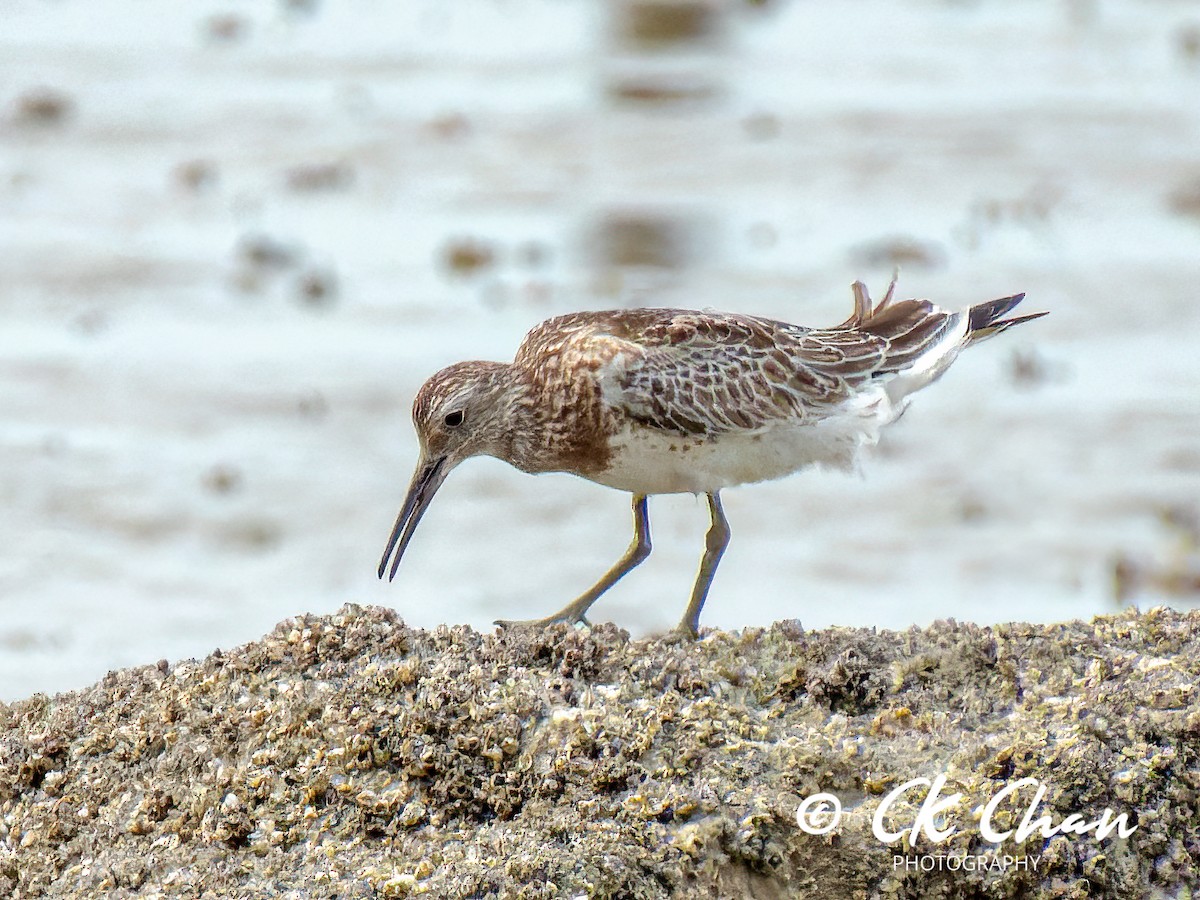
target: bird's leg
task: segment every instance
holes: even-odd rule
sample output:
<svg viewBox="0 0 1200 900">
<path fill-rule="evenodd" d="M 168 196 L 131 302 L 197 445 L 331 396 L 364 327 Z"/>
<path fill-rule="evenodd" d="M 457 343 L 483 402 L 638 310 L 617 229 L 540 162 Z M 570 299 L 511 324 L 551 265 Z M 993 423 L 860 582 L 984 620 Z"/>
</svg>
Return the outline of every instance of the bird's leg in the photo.
<svg viewBox="0 0 1200 900">
<path fill-rule="evenodd" d="M 707 493 L 711 517 L 711 525 L 706 537 L 706 547 L 688 606 L 677 628 L 677 632 L 684 637 L 694 639 L 698 637 L 699 618 L 718 564 L 729 541 L 731 533 L 728 523 L 724 515 L 718 492 Z"/>
<path fill-rule="evenodd" d="M 591 605 L 620 579 L 649 556 L 652 548 L 648 520 L 646 495 L 635 495 L 633 499 L 634 527 L 634 538 L 624 554 L 593 587 L 556 613 L 543 619 L 518 621 L 506 620 L 497 620 L 495 624 L 505 627 L 522 625 L 527 626 L 544 626 L 559 622 L 573 624 L 586 621 L 584 617 Z"/>
</svg>

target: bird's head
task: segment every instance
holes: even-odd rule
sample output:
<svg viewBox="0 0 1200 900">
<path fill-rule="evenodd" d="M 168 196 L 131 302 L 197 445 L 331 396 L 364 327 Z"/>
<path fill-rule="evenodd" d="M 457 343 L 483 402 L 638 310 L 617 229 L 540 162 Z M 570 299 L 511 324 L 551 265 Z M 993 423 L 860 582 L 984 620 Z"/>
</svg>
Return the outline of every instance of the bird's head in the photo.
<svg viewBox="0 0 1200 900">
<path fill-rule="evenodd" d="M 471 361 L 455 364 L 440 371 L 427 380 L 414 399 L 412 415 L 420 446 L 420 457 L 407 494 L 390 536 L 379 570 L 382 579 L 391 558 L 390 579 L 394 577 L 410 539 L 435 493 L 451 470 L 464 460 L 477 455 L 504 455 L 504 446 L 511 441 L 511 421 L 514 384 L 512 366 L 500 363 Z"/>
</svg>

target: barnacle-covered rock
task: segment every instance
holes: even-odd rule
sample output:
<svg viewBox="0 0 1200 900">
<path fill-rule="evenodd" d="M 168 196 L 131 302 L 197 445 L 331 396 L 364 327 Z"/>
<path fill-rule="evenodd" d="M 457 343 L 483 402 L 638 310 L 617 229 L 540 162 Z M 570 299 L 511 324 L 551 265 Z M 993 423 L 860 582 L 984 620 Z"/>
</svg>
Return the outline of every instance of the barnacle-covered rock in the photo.
<svg viewBox="0 0 1200 900">
<path fill-rule="evenodd" d="M 410 630 L 390 610 L 348 606 L 331 616 L 290 618 L 260 641 L 198 661 L 123 670 L 82 691 L 0 706 L 0 897 L 625 897 L 1086 897 L 1183 896 L 1200 886 L 1200 710 L 1197 706 L 1200 613 L 1130 612 L 1085 623 L 981 627 L 947 621 L 901 633 L 848 629 L 806 632 L 794 621 L 738 634 L 713 632 L 697 643 L 631 639 L 614 626 L 481 635 L 465 627 Z M 1137 827 L 1126 837 L 1064 833 L 989 844 L 980 833 L 984 804 L 999 791 L 1026 777 L 1045 789 L 1035 816 L 1093 822 L 1109 809 Z M 871 825 L 883 799 L 911 779 L 942 777 L 942 798 L 958 791 L 964 798 L 937 827 L 955 826 L 944 840 L 880 841 Z M 846 808 L 840 825 L 827 834 L 809 834 L 796 823 L 800 802 L 818 792 L 834 793 Z M 911 825 L 928 793 L 923 789 L 899 793 L 881 821 L 899 833 Z M 1019 802 L 997 806 L 990 824 L 998 831 L 1017 829 L 1033 792 L 1031 783 Z M 1005 871 L 964 860 L 1023 860 Z"/>
</svg>

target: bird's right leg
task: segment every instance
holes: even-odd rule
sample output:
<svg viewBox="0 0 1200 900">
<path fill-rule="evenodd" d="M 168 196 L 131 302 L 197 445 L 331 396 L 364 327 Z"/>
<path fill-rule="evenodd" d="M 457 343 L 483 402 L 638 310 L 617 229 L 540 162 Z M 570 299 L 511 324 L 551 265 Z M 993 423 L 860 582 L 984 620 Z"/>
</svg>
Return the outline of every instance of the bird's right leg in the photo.
<svg viewBox="0 0 1200 900">
<path fill-rule="evenodd" d="M 711 525 L 706 537 L 706 548 L 694 586 L 690 602 L 676 631 L 681 637 L 693 640 L 698 639 L 699 617 L 707 596 L 718 565 L 730 539 L 731 531 L 724 513 L 718 492 L 707 493 L 711 517 Z"/>
<path fill-rule="evenodd" d="M 544 626 L 559 622 L 574 624 L 582 621 L 586 623 L 584 616 L 594 602 L 626 574 L 642 562 L 650 555 L 652 547 L 648 522 L 647 499 L 646 495 L 635 495 L 633 499 L 634 529 L 634 538 L 624 554 L 593 587 L 556 613 L 543 619 L 527 620 L 498 620 L 494 623 L 503 627 L 518 626 Z"/>
</svg>

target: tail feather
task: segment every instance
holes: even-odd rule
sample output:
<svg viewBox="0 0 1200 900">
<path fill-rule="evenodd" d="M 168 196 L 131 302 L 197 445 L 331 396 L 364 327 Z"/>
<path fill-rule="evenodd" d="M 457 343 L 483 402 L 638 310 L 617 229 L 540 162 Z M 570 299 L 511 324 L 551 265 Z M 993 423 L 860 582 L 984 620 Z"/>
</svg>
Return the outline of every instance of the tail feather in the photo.
<svg viewBox="0 0 1200 900">
<path fill-rule="evenodd" d="M 1011 311 L 1023 300 L 1025 295 L 1021 293 L 1013 296 L 1002 298 L 973 306 L 969 311 L 969 324 L 966 344 L 973 344 L 1006 330 L 1016 325 L 1039 318 L 1048 313 L 1042 312 L 1005 319 L 1000 318 Z"/>
<path fill-rule="evenodd" d="M 897 269 L 883 298 L 877 304 L 873 304 L 868 288 L 861 280 L 853 282 L 852 289 L 854 300 L 854 311 L 848 319 L 835 328 L 841 329 L 861 327 L 872 318 L 888 308 L 893 304 L 899 273 Z"/>
<path fill-rule="evenodd" d="M 1024 299 L 1024 293 L 1010 296 L 975 305 L 970 308 L 970 330 L 974 331 L 988 326 L 1013 309 Z"/>
<path fill-rule="evenodd" d="M 963 345 L 972 345 L 1019 324 L 1045 316 L 1047 311 L 1005 319 L 1001 318 L 1012 310 L 1026 297 L 1023 292 L 972 306 L 967 312 L 968 324 Z M 864 329 L 880 322 L 887 312 L 894 309 L 898 311 L 901 305 L 921 302 L 930 310 L 938 311 L 929 301 L 906 301 L 900 305 L 894 301 L 897 278 L 895 274 L 883 299 L 877 304 L 873 303 L 866 285 L 860 281 L 853 283 L 854 309 L 850 317 L 834 329 Z"/>
<path fill-rule="evenodd" d="M 897 416 L 910 395 L 938 378 L 952 363 L 961 349 L 1014 326 L 1047 315 L 1043 312 L 1003 319 L 1025 298 L 1023 293 L 985 302 L 962 311 L 949 311 L 923 299 L 895 300 L 896 277 L 894 277 L 884 297 L 877 305 L 872 302 L 866 285 L 857 280 L 853 285 L 854 307 L 849 319 L 834 328 L 810 331 L 807 339 L 836 345 L 841 363 L 830 364 L 828 371 L 845 372 L 845 366 L 858 367 L 858 374 L 880 379 Z M 857 352 L 847 353 L 847 347 L 856 347 Z"/>
</svg>

